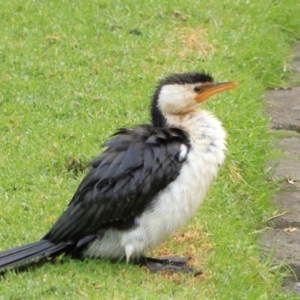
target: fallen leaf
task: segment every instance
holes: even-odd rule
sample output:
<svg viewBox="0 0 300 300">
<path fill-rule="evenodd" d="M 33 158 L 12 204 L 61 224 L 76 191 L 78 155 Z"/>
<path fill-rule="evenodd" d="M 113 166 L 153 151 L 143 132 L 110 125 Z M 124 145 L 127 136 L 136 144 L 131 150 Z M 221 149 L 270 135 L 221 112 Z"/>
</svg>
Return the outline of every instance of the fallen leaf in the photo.
<svg viewBox="0 0 300 300">
<path fill-rule="evenodd" d="M 285 232 L 293 232 L 298 230 L 298 228 L 292 227 L 287 227 L 289 228 L 285 228 L 284 231 Z"/>
</svg>

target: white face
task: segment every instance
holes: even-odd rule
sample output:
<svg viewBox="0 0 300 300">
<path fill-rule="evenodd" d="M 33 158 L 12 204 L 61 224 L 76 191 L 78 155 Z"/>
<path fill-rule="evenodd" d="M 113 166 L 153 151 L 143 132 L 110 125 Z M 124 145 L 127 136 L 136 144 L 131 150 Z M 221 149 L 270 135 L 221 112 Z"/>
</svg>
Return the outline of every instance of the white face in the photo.
<svg viewBox="0 0 300 300">
<path fill-rule="evenodd" d="M 196 84 L 172 84 L 163 86 L 160 92 L 158 100 L 158 105 L 160 109 L 164 115 L 174 115 L 186 113 L 195 109 L 199 105 L 196 101 L 196 96 L 198 95 L 196 91 L 194 91 L 195 87 L 201 87 L 201 82 Z"/>
</svg>

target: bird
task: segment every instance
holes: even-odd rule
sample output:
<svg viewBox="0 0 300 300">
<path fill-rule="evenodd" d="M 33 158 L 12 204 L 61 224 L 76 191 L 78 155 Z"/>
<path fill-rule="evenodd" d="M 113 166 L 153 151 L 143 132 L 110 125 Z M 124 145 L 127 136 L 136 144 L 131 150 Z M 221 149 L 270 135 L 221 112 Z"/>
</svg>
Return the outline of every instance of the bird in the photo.
<svg viewBox="0 0 300 300">
<path fill-rule="evenodd" d="M 80 184 L 66 209 L 43 238 L 37 242 L 0 252 L 0 270 L 4 271 L 26 265 L 33 261 L 51 260 L 62 254 L 81 259 L 87 258 L 106 259 L 113 261 L 125 261 L 146 267 L 153 272 L 164 270 L 186 272 L 195 272 L 188 264 L 188 258 L 174 256 L 157 258 L 145 256 L 146 251 L 157 247 L 172 234 L 180 229 L 190 219 L 194 216 L 205 197 L 224 160 L 227 147 L 226 140 L 226 132 L 221 122 L 211 112 L 201 109 L 201 104 L 213 95 L 238 87 L 236 82 L 216 82 L 209 73 L 202 71 L 173 74 L 162 79 L 157 86 L 150 105 L 151 123 L 139 125 L 132 128 L 120 128 L 103 146 L 103 152 L 90 162 L 90 168 Z"/>
</svg>

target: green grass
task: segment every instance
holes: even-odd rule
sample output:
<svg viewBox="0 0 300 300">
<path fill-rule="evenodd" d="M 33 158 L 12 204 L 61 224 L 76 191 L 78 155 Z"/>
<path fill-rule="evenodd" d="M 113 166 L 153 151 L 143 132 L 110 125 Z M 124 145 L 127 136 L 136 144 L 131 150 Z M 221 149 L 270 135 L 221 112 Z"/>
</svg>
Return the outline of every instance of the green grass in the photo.
<svg viewBox="0 0 300 300">
<path fill-rule="evenodd" d="M 221 119 L 229 134 L 227 160 L 197 216 L 183 229 L 182 233 L 170 238 L 158 251 L 165 249 L 175 254 L 192 254 L 206 275 L 198 278 L 183 275 L 169 276 L 162 274 L 148 275 L 146 270 L 125 263 L 115 264 L 105 261 L 87 260 L 83 262 L 66 259 L 22 274 L 10 273 L 0 281 L 0 299 L 188 299 L 293 299 L 292 295 L 283 294 L 279 288 L 282 277 L 276 269 L 272 268 L 269 259 L 262 261 L 258 241 L 260 232 L 266 229 L 265 222 L 274 212 L 268 203 L 274 187 L 267 179 L 265 164 L 270 154 L 273 139 L 268 133 L 268 119 L 265 115 L 263 96 L 266 88 L 284 84 L 284 78 L 288 75 L 290 44 L 299 37 L 300 23 L 300 4 L 292 0 L 278 1 L 259 0 L 251 1 L 163 1 L 78 1 L 46 1 L 13 0 L 0 2 L 0 205 L 0 249 L 5 249 L 40 239 L 65 208 L 84 174 L 69 166 L 72 161 L 87 162 L 100 153 L 100 145 L 119 127 L 149 122 L 149 100 L 158 79 L 170 73 L 205 69 L 213 74 L 217 81 L 233 80 L 239 82 L 240 89 L 212 98 L 205 106 Z"/>
</svg>

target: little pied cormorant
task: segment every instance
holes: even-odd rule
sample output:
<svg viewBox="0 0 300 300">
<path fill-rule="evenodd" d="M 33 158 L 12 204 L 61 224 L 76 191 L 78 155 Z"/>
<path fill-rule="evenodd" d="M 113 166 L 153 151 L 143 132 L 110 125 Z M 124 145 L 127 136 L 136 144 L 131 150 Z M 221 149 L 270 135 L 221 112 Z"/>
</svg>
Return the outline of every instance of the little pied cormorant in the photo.
<svg viewBox="0 0 300 300">
<path fill-rule="evenodd" d="M 33 259 L 52 258 L 63 253 L 75 257 L 104 258 L 114 260 L 123 259 L 146 266 L 152 271 L 164 269 L 192 272 L 192 268 L 186 265 L 186 259 L 173 257 L 157 259 L 143 256 L 146 250 L 157 246 L 171 234 L 185 224 L 196 212 L 204 198 L 220 166 L 224 161 L 226 146 L 226 134 L 219 120 L 209 112 L 197 109 L 198 105 L 213 95 L 238 86 L 235 82 L 216 83 L 209 74 L 196 72 L 172 75 L 161 81 L 153 97 L 151 110 L 152 125 L 141 125 L 132 129 L 126 128 L 119 129 L 112 138 L 103 145 L 108 148 L 91 162 L 91 169 L 81 183 L 66 210 L 50 230 L 40 241 L 6 251 L 0 252 L 0 270 L 25 265 Z"/>
</svg>

